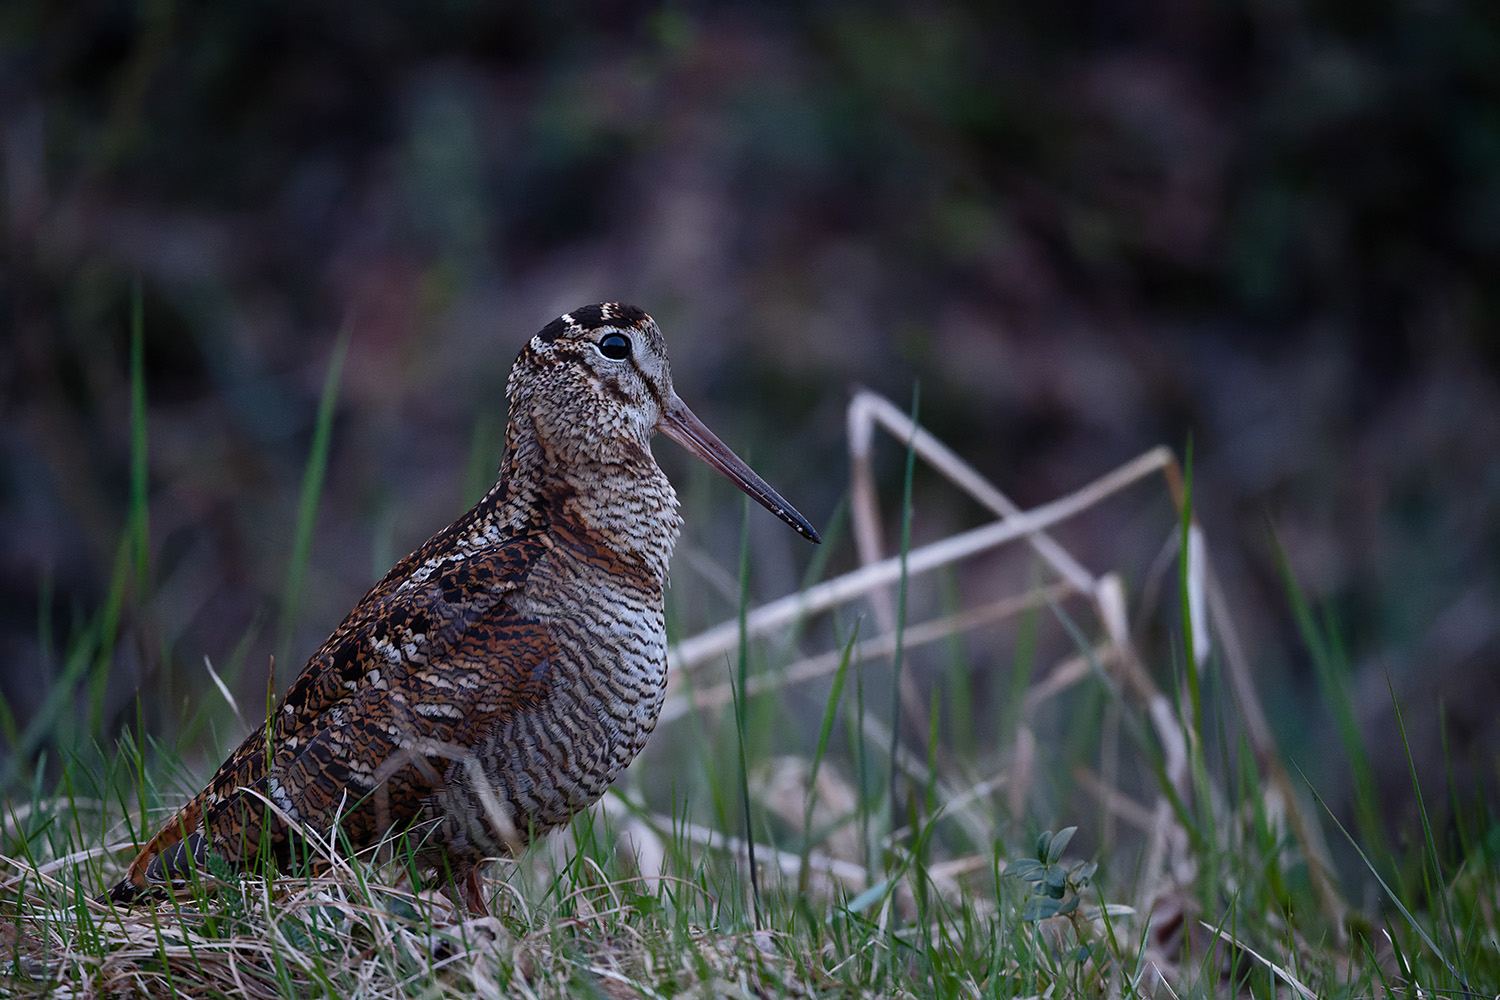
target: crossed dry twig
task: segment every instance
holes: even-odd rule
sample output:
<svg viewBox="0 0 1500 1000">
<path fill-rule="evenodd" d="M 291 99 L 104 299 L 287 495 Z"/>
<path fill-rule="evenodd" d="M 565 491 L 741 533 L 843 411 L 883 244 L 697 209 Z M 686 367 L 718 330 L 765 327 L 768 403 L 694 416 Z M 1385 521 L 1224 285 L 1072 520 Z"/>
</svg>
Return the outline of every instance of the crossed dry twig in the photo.
<svg viewBox="0 0 1500 1000">
<path fill-rule="evenodd" d="M 903 628 L 906 649 L 989 625 L 1078 594 L 1089 602 L 1106 638 L 1055 665 L 1027 690 L 1010 773 L 980 782 L 986 792 L 960 791 L 936 781 L 938 801 L 982 843 L 987 841 L 987 819 L 973 808 L 991 790 L 1007 784 L 1013 812 L 1024 805 L 1037 738 L 1027 720 L 1043 704 L 1101 670 L 1141 704 L 1163 752 L 1167 779 L 1180 802 L 1192 795 L 1189 740 L 1194 729 L 1175 706 L 1186 702 L 1163 693 L 1140 661 L 1132 639 L 1123 582 L 1117 572 L 1092 573 L 1046 530 L 1096 507 L 1102 501 L 1159 472 L 1179 514 L 1187 502 L 1182 472 L 1170 449 L 1155 447 L 1069 494 L 1029 511 L 1022 509 L 955 452 L 881 395 L 857 389 L 848 407 L 852 526 L 860 568 L 747 611 L 743 629 L 753 639 L 793 625 L 808 617 L 862 599 L 869 600 L 878 634 L 851 647 L 850 663 L 893 656 L 897 647 L 893 588 L 904 574 L 913 577 L 1016 541 L 1025 541 L 1057 578 L 1029 592 Z M 1212 568 L 1205 531 L 1190 512 L 1186 536 L 1186 610 L 1191 627 L 1193 660 L 1199 669 L 1208 668 L 1215 640 L 1257 765 L 1301 844 L 1316 893 L 1332 925 L 1340 928 L 1346 906 L 1329 878 L 1326 848 L 1283 767 L 1220 582 Z M 995 521 L 892 557 L 883 555 L 873 460 L 875 429 L 886 431 L 996 516 Z M 1188 838 L 1164 789 L 1150 807 L 1135 802 L 1092 774 L 1083 784 L 1098 796 L 1108 815 L 1146 826 L 1149 839 L 1140 902 L 1149 912 L 1151 896 L 1172 872 L 1179 883 L 1193 871 Z M 669 696 L 660 719 L 667 724 L 690 712 L 726 705 L 734 695 L 728 683 L 705 686 L 684 694 L 680 675 L 731 652 L 741 640 L 741 623 L 731 620 L 683 640 L 669 652 Z M 834 672 L 845 654 L 837 650 L 799 659 L 775 676 L 752 678 L 745 693 L 757 694 Z M 909 724 L 926 725 L 925 709 L 912 683 L 901 685 L 902 712 Z M 895 767 L 924 782 L 932 779 L 927 764 L 898 748 Z M 859 722 L 874 746 L 886 746 L 889 732 L 869 716 Z M 1174 526 L 1165 551 L 1182 556 L 1179 526 Z"/>
</svg>

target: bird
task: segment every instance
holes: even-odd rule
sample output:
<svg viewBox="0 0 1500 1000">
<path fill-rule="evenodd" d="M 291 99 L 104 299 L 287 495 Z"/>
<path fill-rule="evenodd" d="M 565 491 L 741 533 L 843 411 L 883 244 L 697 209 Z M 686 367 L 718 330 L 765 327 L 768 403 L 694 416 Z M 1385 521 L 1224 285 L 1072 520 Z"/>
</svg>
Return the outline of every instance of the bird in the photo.
<svg viewBox="0 0 1500 1000">
<path fill-rule="evenodd" d="M 576 309 L 548 323 L 521 348 L 506 384 L 509 417 L 498 480 L 476 505 L 404 558 L 371 588 L 310 659 L 269 715 L 226 759 L 203 789 L 165 822 L 102 900 L 125 905 L 166 898 L 215 859 L 238 871 L 267 856 L 282 870 L 309 852 L 308 838 L 356 852 L 404 835 L 413 846 L 420 871 L 446 878 L 444 891 L 475 914 L 487 914 L 481 869 L 490 858 L 513 856 L 596 801 L 646 744 L 664 699 L 667 667 L 664 598 L 670 557 L 682 525 L 676 493 L 649 448 L 657 430 L 677 441 L 814 544 L 821 539 L 811 524 L 706 427 L 675 391 L 664 340 L 656 321 L 636 306 L 604 302 Z"/>
</svg>

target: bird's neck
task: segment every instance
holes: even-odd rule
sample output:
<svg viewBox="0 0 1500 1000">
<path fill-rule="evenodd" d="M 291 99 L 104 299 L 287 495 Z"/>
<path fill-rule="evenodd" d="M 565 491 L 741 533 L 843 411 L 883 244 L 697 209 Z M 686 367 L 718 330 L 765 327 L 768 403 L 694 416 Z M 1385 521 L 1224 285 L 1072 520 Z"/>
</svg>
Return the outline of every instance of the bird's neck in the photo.
<svg viewBox="0 0 1500 1000">
<path fill-rule="evenodd" d="M 580 442 L 574 434 L 560 440 L 539 432 L 537 427 L 511 421 L 500 477 L 492 494 L 513 525 L 552 525 L 664 585 L 670 556 L 681 527 L 676 493 L 644 443 L 618 438 Z"/>
</svg>

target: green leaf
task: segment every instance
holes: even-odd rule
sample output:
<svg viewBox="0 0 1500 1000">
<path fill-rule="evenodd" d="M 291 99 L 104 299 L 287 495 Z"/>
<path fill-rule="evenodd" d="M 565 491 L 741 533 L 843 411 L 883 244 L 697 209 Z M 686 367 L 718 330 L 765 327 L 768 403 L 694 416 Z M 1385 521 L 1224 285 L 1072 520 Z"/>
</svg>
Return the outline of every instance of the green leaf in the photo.
<svg viewBox="0 0 1500 1000">
<path fill-rule="evenodd" d="M 1057 913 L 1060 903 L 1056 900 L 1044 897 L 1032 897 L 1023 910 L 1022 921 L 1034 922 L 1052 917 Z"/>
<path fill-rule="evenodd" d="M 1053 863 L 1059 860 L 1077 830 L 1077 826 L 1068 826 L 1051 838 L 1046 860 Z"/>
<path fill-rule="evenodd" d="M 1006 870 L 1008 874 L 1030 881 L 1041 879 L 1040 873 L 1045 867 L 1041 862 L 1033 859 L 1022 859 L 1011 863 Z"/>
<path fill-rule="evenodd" d="M 1046 830 L 1038 837 L 1036 849 L 1036 857 L 1044 863 L 1048 860 L 1049 849 L 1053 836 L 1052 831 Z"/>
</svg>

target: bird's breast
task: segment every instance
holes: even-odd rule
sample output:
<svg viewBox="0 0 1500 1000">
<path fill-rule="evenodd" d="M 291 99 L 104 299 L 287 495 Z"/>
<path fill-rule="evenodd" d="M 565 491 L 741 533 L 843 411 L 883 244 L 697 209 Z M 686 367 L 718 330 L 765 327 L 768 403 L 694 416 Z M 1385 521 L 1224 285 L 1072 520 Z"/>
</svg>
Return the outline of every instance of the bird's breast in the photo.
<svg viewBox="0 0 1500 1000">
<path fill-rule="evenodd" d="M 665 586 L 670 558 L 682 526 L 677 495 L 661 469 L 646 454 L 644 462 L 594 467 L 572 476 L 555 496 L 559 540 L 582 558 L 611 574 L 649 578 L 659 588 Z"/>
<path fill-rule="evenodd" d="M 571 685 L 590 698 L 632 703 L 651 700 L 648 696 L 665 682 L 666 638 L 664 616 L 664 579 L 640 566 L 614 565 L 572 545 L 561 545 L 543 559 L 528 581 L 520 610 L 528 617 L 546 623 L 560 661 L 551 668 L 557 683 Z"/>
<path fill-rule="evenodd" d="M 661 582 L 650 575 L 612 573 L 565 547 L 558 547 L 535 568 L 517 606 L 527 618 L 544 623 L 553 648 L 539 698 L 501 717 L 477 751 L 492 789 L 521 829 L 539 833 L 562 824 L 596 800 L 642 748 L 655 726 L 666 688 L 666 641 Z M 450 816 L 462 819 L 462 838 L 494 854 L 493 832 L 476 818 L 482 814 L 459 782 L 447 808 Z"/>
</svg>

